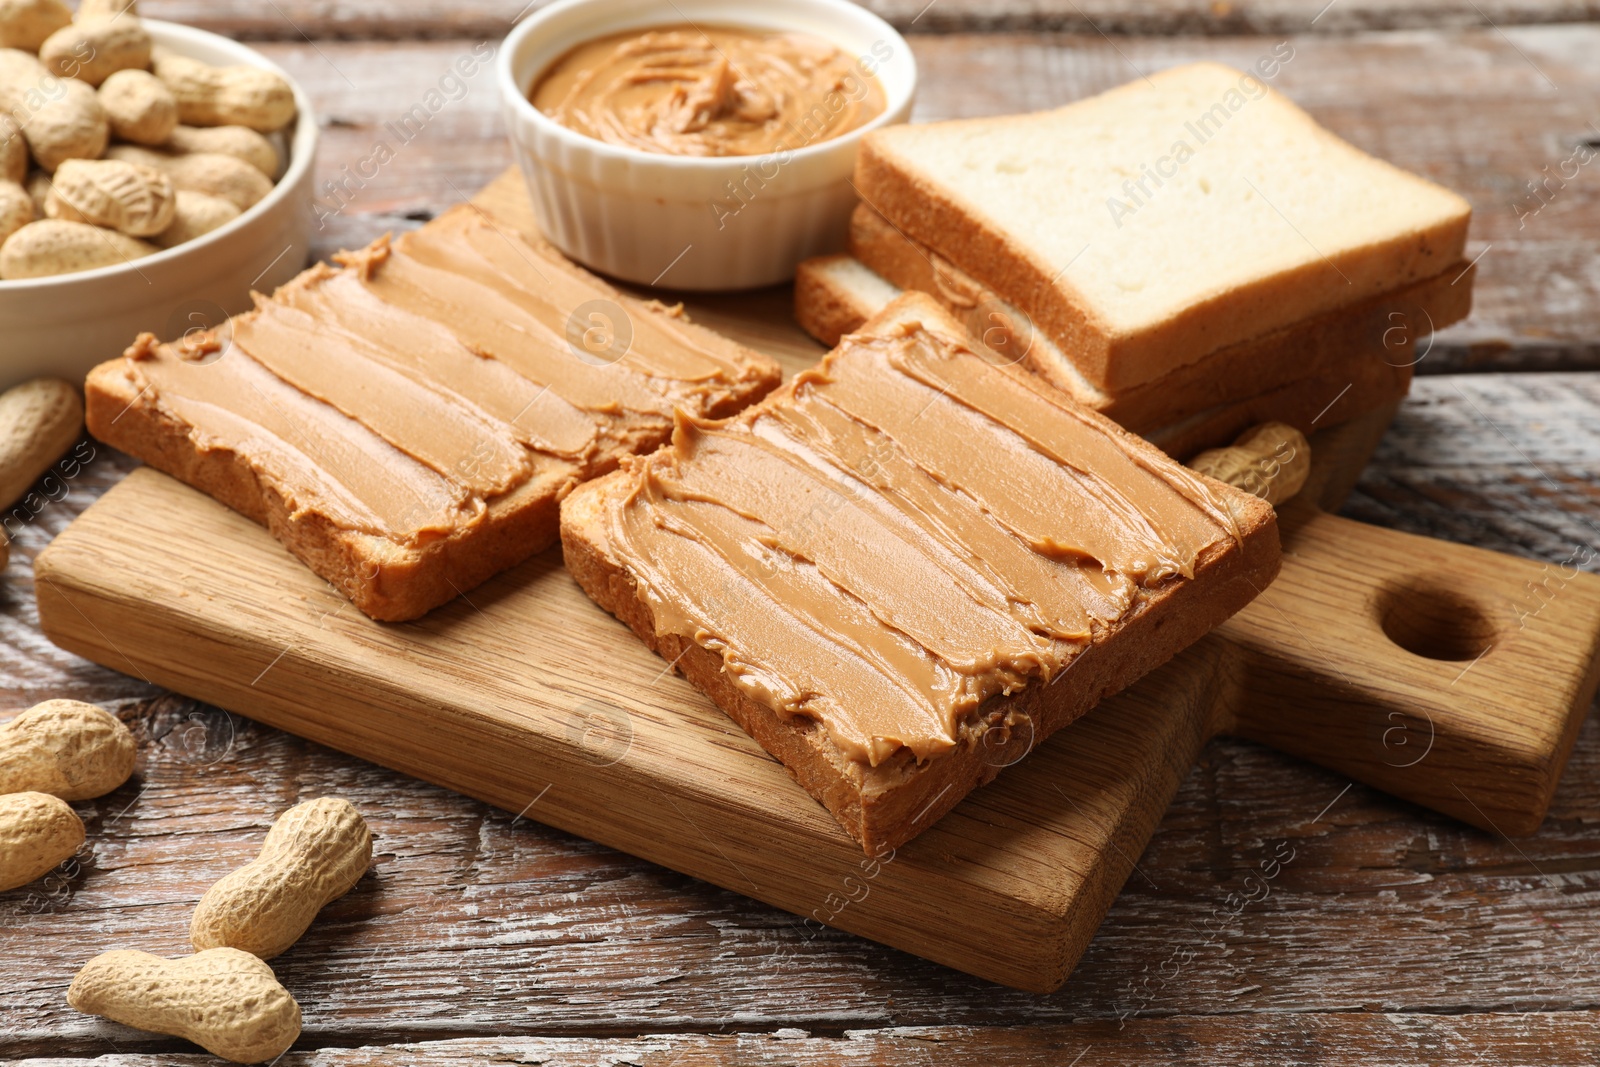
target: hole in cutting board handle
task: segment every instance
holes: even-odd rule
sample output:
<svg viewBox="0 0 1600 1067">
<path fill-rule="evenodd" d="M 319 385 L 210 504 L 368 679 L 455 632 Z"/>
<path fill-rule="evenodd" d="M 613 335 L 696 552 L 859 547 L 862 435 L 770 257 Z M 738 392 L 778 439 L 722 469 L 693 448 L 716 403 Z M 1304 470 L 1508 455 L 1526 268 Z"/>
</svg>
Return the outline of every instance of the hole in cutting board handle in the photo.
<svg viewBox="0 0 1600 1067">
<path fill-rule="evenodd" d="M 1381 596 L 1378 608 L 1381 627 L 1388 638 L 1406 651 L 1428 659 L 1451 661 L 1474 660 L 1496 641 L 1498 628 L 1485 610 L 1470 598 L 1437 582 L 1415 581 L 1389 587 Z"/>
</svg>

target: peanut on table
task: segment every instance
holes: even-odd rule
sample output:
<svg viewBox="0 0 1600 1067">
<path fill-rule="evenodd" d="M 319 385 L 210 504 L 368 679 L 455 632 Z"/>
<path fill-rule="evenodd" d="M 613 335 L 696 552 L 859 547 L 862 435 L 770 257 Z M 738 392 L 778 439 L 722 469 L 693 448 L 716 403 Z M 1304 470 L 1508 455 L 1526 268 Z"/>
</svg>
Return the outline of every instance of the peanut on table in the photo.
<svg viewBox="0 0 1600 1067">
<path fill-rule="evenodd" d="M 0 726 L 0 891 L 18 887 L 37 879 L 73 855 L 86 839 L 83 823 L 66 801 L 102 796 L 120 786 L 133 772 L 135 748 L 131 733 L 116 717 L 93 705 L 69 700 L 52 700 L 36 706 Z"/>
<path fill-rule="evenodd" d="M 224 1058 L 247 1063 L 277 1057 L 296 1040 L 300 1027 L 300 1008 L 264 960 L 285 952 L 301 936 L 324 905 L 349 891 L 371 866 L 372 840 L 365 820 L 347 800 L 327 796 L 299 804 L 278 816 L 257 858 L 218 881 L 203 896 L 190 924 L 195 955 L 173 960 L 137 951 L 112 951 L 97 956 L 80 970 L 67 993 L 71 1007 L 142 1029 L 180 1036 Z"/>
<path fill-rule="evenodd" d="M 303 934 L 323 906 L 350 891 L 372 864 L 372 837 L 364 819 L 347 800 L 327 796 L 296 805 L 275 821 L 257 858 L 218 881 L 203 896 L 190 924 L 195 955 L 171 960 L 143 952 L 119 950 L 99 954 L 81 969 L 67 993 L 71 1007 L 139 1028 L 183 1037 L 224 1058 L 246 1063 L 272 1059 L 286 1050 L 300 1034 L 300 1008 L 264 960 L 285 952 Z M 122 785 L 133 773 L 137 752 L 132 734 L 118 718 L 95 706 L 67 699 L 40 703 L 0 726 L 0 891 L 28 884 L 70 858 L 85 841 L 85 825 L 66 801 L 100 797 Z"/>
</svg>

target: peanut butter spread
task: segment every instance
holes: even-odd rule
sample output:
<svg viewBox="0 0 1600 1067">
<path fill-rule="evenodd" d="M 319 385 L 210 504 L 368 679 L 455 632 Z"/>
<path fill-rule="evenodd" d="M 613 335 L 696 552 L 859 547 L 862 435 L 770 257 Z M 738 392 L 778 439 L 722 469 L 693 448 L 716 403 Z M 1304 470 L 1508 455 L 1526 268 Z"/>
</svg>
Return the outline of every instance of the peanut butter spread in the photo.
<svg viewBox="0 0 1600 1067">
<path fill-rule="evenodd" d="M 401 238 L 339 257 L 345 268 L 315 267 L 224 327 L 171 345 L 145 334 L 127 353 L 129 370 L 146 398 L 187 424 L 199 450 L 231 450 L 290 502 L 293 515 L 411 545 L 461 530 L 481 520 L 489 503 L 533 480 L 575 481 L 598 473 L 621 452 L 667 434 L 675 407 L 706 414 L 731 398 L 731 386 L 753 377 L 752 356 L 731 342 L 687 323 L 676 310 L 622 296 L 466 207 Z M 573 340 L 598 327 L 574 313 L 592 304 L 597 322 L 628 337 L 600 347 L 600 359 Z"/>
<path fill-rule="evenodd" d="M 656 153 L 696 156 L 759 155 L 825 141 L 865 125 L 885 110 L 885 95 L 879 81 L 833 43 L 805 33 L 771 33 L 745 29 L 683 26 L 602 37 L 573 49 L 543 74 L 530 95 L 535 106 L 559 123 L 600 141 Z"/>
<path fill-rule="evenodd" d="M 840 348 L 753 411 L 722 423 L 680 418 L 669 448 L 625 462 L 627 487 L 605 517 L 608 549 L 636 579 L 659 632 L 686 637 L 722 655 L 726 671 L 746 695 L 785 715 L 818 719 L 845 754 L 875 766 L 904 746 L 921 761 L 956 746 L 983 700 L 1056 678 L 1103 628 L 1126 616 L 1149 590 L 1190 576 L 1207 547 L 1241 534 L 1224 495 L 1024 373 L 989 363 L 952 330 L 904 321 L 846 338 Z"/>
</svg>

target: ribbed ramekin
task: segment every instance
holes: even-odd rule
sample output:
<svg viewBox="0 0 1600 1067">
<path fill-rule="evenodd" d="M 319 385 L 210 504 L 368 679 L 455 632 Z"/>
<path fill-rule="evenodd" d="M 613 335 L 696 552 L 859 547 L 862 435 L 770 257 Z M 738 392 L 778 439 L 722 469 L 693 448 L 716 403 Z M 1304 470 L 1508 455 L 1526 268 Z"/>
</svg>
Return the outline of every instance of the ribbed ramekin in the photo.
<svg viewBox="0 0 1600 1067">
<path fill-rule="evenodd" d="M 498 79 L 513 149 L 528 184 L 538 222 L 547 237 L 567 255 L 602 273 L 630 282 L 687 290 L 745 289 L 788 281 L 803 258 L 842 249 L 856 195 L 849 182 L 862 135 L 910 116 L 917 69 L 908 44 L 888 23 L 848 0 L 709 0 L 559 0 L 525 19 L 510 35 L 498 58 Z M 605 143 L 570 130 L 541 113 L 527 98 L 538 77 L 572 48 L 604 35 L 682 24 L 802 31 L 830 40 L 863 63 L 885 89 L 886 110 L 865 126 L 833 139 L 779 154 L 711 158 L 664 155 Z"/>
</svg>

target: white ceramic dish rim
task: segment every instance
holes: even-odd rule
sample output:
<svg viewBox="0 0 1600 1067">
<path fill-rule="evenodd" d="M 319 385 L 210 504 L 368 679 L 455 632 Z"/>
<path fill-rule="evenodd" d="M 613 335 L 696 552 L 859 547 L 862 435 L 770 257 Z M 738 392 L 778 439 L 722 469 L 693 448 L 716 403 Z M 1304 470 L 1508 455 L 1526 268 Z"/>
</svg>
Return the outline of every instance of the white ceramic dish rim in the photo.
<svg viewBox="0 0 1600 1067">
<path fill-rule="evenodd" d="M 497 78 L 503 98 L 511 102 L 519 117 L 567 146 L 592 153 L 600 157 L 689 171 L 716 171 L 765 157 L 752 155 L 698 157 L 649 152 L 588 137 L 549 118 L 529 101 L 527 91 L 544 70 L 535 71 L 530 78 L 520 77 L 514 67 L 515 57 L 529 38 L 566 12 L 589 5 L 596 0 L 557 0 L 524 19 L 510 32 L 497 58 Z M 801 0 L 845 18 L 862 20 L 872 27 L 894 48 L 903 50 L 906 75 L 898 88 L 880 80 L 886 96 L 884 111 L 865 124 L 840 136 L 788 151 L 792 160 L 805 160 L 855 145 L 867 134 L 890 123 L 892 117 L 904 111 L 918 83 L 917 63 L 906 39 L 881 17 L 849 0 Z M 680 7 L 693 11 L 694 5 L 686 1 L 683 5 L 675 4 L 657 21 L 645 21 L 623 28 L 629 30 L 692 22 Z M 574 40 L 569 48 L 584 41 Z"/>
<path fill-rule="evenodd" d="M 182 256 L 203 254 L 207 249 L 227 241 L 231 236 L 284 201 L 313 164 L 318 129 L 308 96 L 287 72 L 251 48 L 217 34 L 176 23 L 147 18 L 142 20 L 158 45 L 166 44 L 181 52 L 184 44 L 196 42 L 234 55 L 238 63 L 260 67 L 282 76 L 292 87 L 298 109 L 289 147 L 289 165 L 266 197 L 228 223 L 193 240 L 140 259 L 87 271 L 30 279 L 0 280 L 0 293 L 12 294 L 24 291 L 42 291 L 69 287 L 80 282 L 121 276 L 134 277 L 145 268 L 169 262 Z"/>
</svg>

